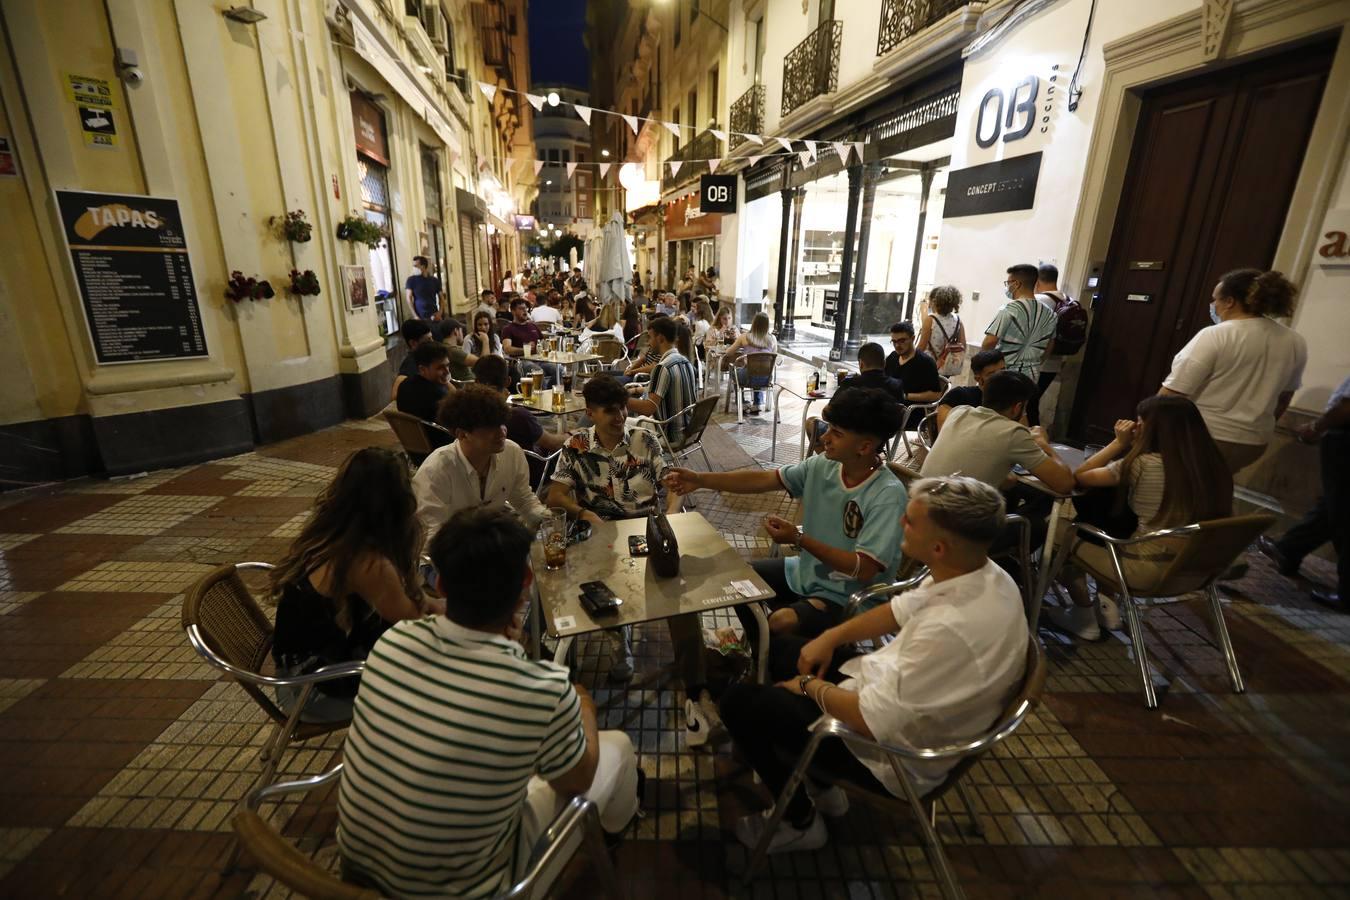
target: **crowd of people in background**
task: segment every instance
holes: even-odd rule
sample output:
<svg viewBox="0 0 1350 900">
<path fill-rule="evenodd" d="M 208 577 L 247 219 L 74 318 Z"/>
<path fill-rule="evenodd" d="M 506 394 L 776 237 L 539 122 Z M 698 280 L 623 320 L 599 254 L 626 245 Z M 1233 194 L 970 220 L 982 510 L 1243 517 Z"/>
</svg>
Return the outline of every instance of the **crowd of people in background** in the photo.
<svg viewBox="0 0 1350 900">
<path fill-rule="evenodd" d="M 300 674 L 339 660 L 367 659 L 363 678 L 322 684 L 301 712 L 302 722 L 353 718 L 339 798 L 339 843 L 346 861 L 388 892 L 496 893 L 519 871 L 526 843 L 570 795 L 585 793 L 598 803 L 606 829 L 620 832 L 637 810 L 637 772 L 632 742 L 621 732 L 599 732 L 593 701 L 561 665 L 526 658 L 521 646 L 534 529 L 554 510 L 590 524 L 680 510 L 690 492 L 785 493 L 799 501 L 800 522 L 770 514 L 762 524 L 771 542 L 796 552 L 752 563 L 774 595 L 768 606 L 770 684 L 738 683 L 714 696 L 697 615 L 668 620 L 684 697 L 684 739 L 697 747 L 724 730 L 770 791 L 781 790 L 816 718 L 828 713 L 866 737 L 912 747 L 970 740 L 992 724 L 1003 700 L 1024 678 L 1027 631 L 1015 570 L 989 557 L 1010 540 L 1009 512 L 1030 520 L 1036 545 L 1046 539 L 1047 494 L 1023 489 L 1020 472 L 1059 494 L 1105 497 L 1112 533 L 1125 536 L 1233 514 L 1233 477 L 1261 456 L 1301 380 L 1306 354 L 1303 339 L 1276 319 L 1292 315 L 1296 290 L 1280 273 L 1243 269 L 1223 275 L 1210 298 L 1212 320 L 1175 357 L 1169 374 L 1101 448 L 1070 469 L 1038 423 L 1038 405 L 1063 363 L 1086 341 L 1086 311 L 1060 288 L 1054 265 L 1007 267 L 1004 303 L 974 347 L 960 313 L 962 294 L 952 285 L 933 288 L 920 322 L 897 321 L 890 329 L 891 351 L 869 341 L 858 350 L 858 373 L 842 382 L 818 417 L 807 420 L 808 457 L 783 468 L 701 473 L 672 463 L 697 394 L 697 368 L 716 350 L 727 367 L 779 348 L 764 312 L 740 332 L 730 305 L 720 303 L 715 271 L 687 270 L 674 291 L 657 290 L 634 271 L 632 300 L 597 305 L 579 271 L 510 273 L 462 322 L 445 315 L 424 259 L 406 288 L 417 317 L 402 326 L 407 356 L 392 389 L 397 408 L 441 427 L 441 442 L 410 471 L 404 459 L 388 450 L 359 450 L 344 464 L 274 575 L 277 671 Z M 621 343 L 626 355 L 584 382 L 584 426 L 566 435 L 545 433 L 530 412 L 507 402 L 529 347 L 554 328 L 572 328 L 589 341 Z M 1346 480 L 1339 469 L 1350 425 L 1350 378 L 1301 438 L 1322 443 L 1325 495 L 1304 523 L 1259 546 L 1288 575 L 1322 542 L 1335 542 L 1342 592 L 1347 572 Z M 793 796 L 769 851 L 813 850 L 827 841 L 825 820 L 848 806 L 834 777 L 901 794 L 888 760 L 827 740 L 806 785 Z M 1083 542 L 1059 575 L 1070 603 L 1048 611 L 1049 622 L 1082 641 L 1122 627 L 1118 601 L 1107 588 L 1091 592 L 1085 573 L 1107 569 L 1105 547 Z M 1127 582 L 1146 587 L 1166 570 L 1179 545 L 1165 538 L 1130 546 L 1122 563 Z M 902 565 L 928 568 L 919 586 L 846 620 L 849 596 L 869 586 L 894 582 Z M 925 429 L 930 446 L 916 472 L 893 464 L 889 450 L 901 430 Z M 634 675 L 629 635 L 611 631 L 611 679 Z M 941 784 L 949 762 L 907 766 L 921 793 Z M 754 847 L 768 815 L 753 814 L 735 825 L 738 838 Z M 383 835 L 421 834 L 438 848 L 432 855 Z M 526 451 L 559 458 L 546 485 Z M 858 640 L 896 636 L 868 656 L 855 656 Z M 737 608 L 749 644 L 755 647 L 756 618 Z M 280 691 L 282 707 L 293 709 L 298 697 Z M 534 361 L 552 383 L 560 373 Z"/>
</svg>

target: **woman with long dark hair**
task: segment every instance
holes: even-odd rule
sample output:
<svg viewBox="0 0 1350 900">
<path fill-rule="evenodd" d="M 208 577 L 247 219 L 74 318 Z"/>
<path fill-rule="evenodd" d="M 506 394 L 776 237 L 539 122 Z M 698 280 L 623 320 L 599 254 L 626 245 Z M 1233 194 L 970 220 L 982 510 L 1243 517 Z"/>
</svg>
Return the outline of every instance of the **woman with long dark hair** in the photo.
<svg viewBox="0 0 1350 900">
<path fill-rule="evenodd" d="M 424 543 L 406 461 L 388 448 L 366 448 L 352 453 L 316 500 L 312 514 L 282 560 L 271 572 L 271 596 L 277 607 L 272 655 L 279 675 L 305 674 L 327 665 L 365 658 L 386 628 L 395 621 L 419 617 L 426 611 L 416 570 L 417 554 Z M 302 721 L 332 721 L 349 717 L 360 680 L 353 678 L 317 684 L 301 716 Z M 278 688 L 278 702 L 288 713 L 299 698 L 300 690 Z"/>
<path fill-rule="evenodd" d="M 1076 483 L 1082 488 L 1116 488 L 1116 514 L 1128 511 L 1138 519 L 1134 535 L 1231 515 L 1233 482 L 1224 458 L 1195 404 L 1185 397 L 1162 395 L 1145 399 L 1137 407 L 1137 421 L 1121 420 L 1116 423 L 1114 440 L 1075 470 Z M 1047 611 L 1052 621 L 1068 632 L 1090 640 L 1100 636 L 1100 628 L 1117 629 L 1121 623 L 1114 599 L 1099 589 L 1097 606 L 1090 599 L 1084 573 L 1070 564 L 1059 578 L 1070 593 L 1072 607 Z M 1122 566 L 1128 584 L 1142 588 L 1153 586 L 1176 554 L 1176 539 L 1159 539 L 1121 549 Z M 1096 571 L 1113 571 L 1109 553 L 1105 546 L 1084 542 L 1075 547 L 1075 558 Z"/>
<path fill-rule="evenodd" d="M 496 333 L 495 316 L 485 311 L 480 310 L 474 315 L 472 330 L 465 343 L 465 348 L 470 355 L 479 357 L 487 355 L 503 355 L 500 337 Z"/>
</svg>

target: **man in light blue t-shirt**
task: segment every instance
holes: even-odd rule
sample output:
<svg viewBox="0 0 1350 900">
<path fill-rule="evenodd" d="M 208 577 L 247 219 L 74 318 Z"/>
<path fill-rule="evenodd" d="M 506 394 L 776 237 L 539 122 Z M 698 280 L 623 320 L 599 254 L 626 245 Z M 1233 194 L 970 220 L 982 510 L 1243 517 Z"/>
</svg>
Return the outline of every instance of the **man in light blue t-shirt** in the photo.
<svg viewBox="0 0 1350 900">
<path fill-rule="evenodd" d="M 851 594 L 871 584 L 892 581 L 900 558 L 901 519 L 907 502 L 906 489 L 886 466 L 880 452 L 901 425 L 902 408 L 879 389 L 841 391 L 827 406 L 822 414 L 829 427 L 822 438 L 824 453 L 778 471 L 745 469 L 731 472 L 700 472 L 671 468 L 666 477 L 667 484 L 682 495 L 700 487 L 743 494 L 785 490 L 802 502 L 802 528 L 774 515 L 765 517 L 764 528 L 776 543 L 798 548 L 797 557 L 755 560 L 753 567 L 774 591 L 769 622 L 772 634 L 797 634 L 811 638 L 838 623 Z M 738 607 L 737 611 L 754 646 L 755 622 Z"/>
</svg>

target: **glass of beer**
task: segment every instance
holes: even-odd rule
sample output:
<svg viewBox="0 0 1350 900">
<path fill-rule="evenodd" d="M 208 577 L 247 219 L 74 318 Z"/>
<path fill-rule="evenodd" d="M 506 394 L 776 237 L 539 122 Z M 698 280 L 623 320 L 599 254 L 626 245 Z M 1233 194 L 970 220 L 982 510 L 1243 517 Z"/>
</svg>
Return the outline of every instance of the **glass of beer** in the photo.
<svg viewBox="0 0 1350 900">
<path fill-rule="evenodd" d="M 520 384 L 521 394 L 524 400 L 528 401 L 532 400 L 535 384 L 532 377 L 527 375 L 521 379 Z"/>
<path fill-rule="evenodd" d="M 564 371 L 561 377 L 563 392 L 568 393 L 572 392 L 573 378 L 570 369 Z"/>
<path fill-rule="evenodd" d="M 567 535 L 568 526 L 566 512 L 560 510 L 551 512 L 549 517 L 544 520 L 541 527 L 541 539 L 544 549 L 545 563 L 547 570 L 556 570 L 565 567 L 566 561 Z"/>
<path fill-rule="evenodd" d="M 566 411 L 566 394 L 565 389 L 555 388 L 552 393 L 552 408 L 555 413 L 562 413 Z"/>
<path fill-rule="evenodd" d="M 533 388 L 537 391 L 542 391 L 544 386 L 544 373 L 541 371 L 534 371 L 530 376 L 533 382 Z"/>
</svg>

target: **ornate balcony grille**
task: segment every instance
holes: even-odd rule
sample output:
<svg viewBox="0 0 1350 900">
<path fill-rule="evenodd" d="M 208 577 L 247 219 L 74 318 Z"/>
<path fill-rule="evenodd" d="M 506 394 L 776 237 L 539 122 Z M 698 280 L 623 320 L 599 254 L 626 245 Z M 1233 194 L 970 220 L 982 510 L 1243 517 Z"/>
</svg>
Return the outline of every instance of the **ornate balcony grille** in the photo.
<svg viewBox="0 0 1350 900">
<path fill-rule="evenodd" d="M 722 143 L 709 130 L 705 130 L 694 139 L 668 158 L 665 162 L 680 161 L 684 162 L 677 175 L 671 176 L 668 165 L 663 164 L 662 181 L 662 190 L 669 190 L 694 179 L 706 173 L 706 165 L 701 162 L 689 163 L 690 160 L 703 160 L 723 157 Z"/>
<path fill-rule="evenodd" d="M 967 5 L 968 0 L 882 0 L 877 56 L 884 55 L 909 37 L 935 23 L 961 7 Z"/>
<path fill-rule="evenodd" d="M 765 104 L 765 93 L 763 85 L 757 84 L 752 87 L 733 103 L 730 109 L 730 131 L 741 133 L 760 134 L 763 129 Z M 736 138 L 737 143 L 743 139 Z"/>
<path fill-rule="evenodd" d="M 833 92 L 837 89 L 840 47 L 842 39 L 842 20 L 830 20 L 824 22 L 788 54 L 784 61 L 781 116 L 786 117 L 798 108 L 816 97 Z"/>
<path fill-rule="evenodd" d="M 955 85 L 940 92 L 920 98 L 909 104 L 882 120 L 874 124 L 872 134 L 874 140 L 881 142 L 898 137 L 908 132 L 947 118 L 956 116 L 960 97 L 960 85 Z"/>
</svg>

